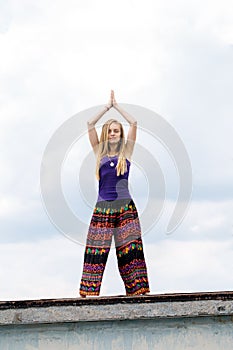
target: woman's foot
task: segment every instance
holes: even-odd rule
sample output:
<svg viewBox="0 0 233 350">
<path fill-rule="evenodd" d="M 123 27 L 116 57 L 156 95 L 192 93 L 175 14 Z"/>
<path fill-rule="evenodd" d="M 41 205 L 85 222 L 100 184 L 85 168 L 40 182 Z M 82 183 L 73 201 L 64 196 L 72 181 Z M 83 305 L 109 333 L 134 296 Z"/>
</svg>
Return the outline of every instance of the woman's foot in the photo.
<svg viewBox="0 0 233 350">
<path fill-rule="evenodd" d="M 129 297 L 136 296 L 141 296 L 146 295 L 144 296 L 150 295 L 150 292 L 141 292 L 143 293 L 135 294 L 127 294 L 125 295 Z"/>
<path fill-rule="evenodd" d="M 97 295 L 80 295 L 81 298 L 87 298 L 85 297 L 92 298 L 96 298 L 99 296 Z"/>
</svg>

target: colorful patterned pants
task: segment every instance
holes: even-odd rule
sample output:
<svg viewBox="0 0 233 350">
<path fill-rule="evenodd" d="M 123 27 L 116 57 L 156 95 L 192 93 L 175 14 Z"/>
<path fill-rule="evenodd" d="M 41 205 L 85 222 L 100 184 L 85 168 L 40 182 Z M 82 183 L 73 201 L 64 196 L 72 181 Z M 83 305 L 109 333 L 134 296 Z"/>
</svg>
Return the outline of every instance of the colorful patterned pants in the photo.
<svg viewBox="0 0 233 350">
<path fill-rule="evenodd" d="M 80 286 L 80 296 L 93 295 L 99 295 L 103 275 L 111 245 L 112 240 L 112 236 L 114 236 L 119 271 L 125 286 L 126 295 L 137 295 L 149 292 L 149 287 L 146 264 L 144 257 L 140 223 L 137 210 L 133 199 L 121 199 L 121 200 L 97 202 L 92 216 L 88 231 L 84 256 L 83 271 Z"/>
</svg>

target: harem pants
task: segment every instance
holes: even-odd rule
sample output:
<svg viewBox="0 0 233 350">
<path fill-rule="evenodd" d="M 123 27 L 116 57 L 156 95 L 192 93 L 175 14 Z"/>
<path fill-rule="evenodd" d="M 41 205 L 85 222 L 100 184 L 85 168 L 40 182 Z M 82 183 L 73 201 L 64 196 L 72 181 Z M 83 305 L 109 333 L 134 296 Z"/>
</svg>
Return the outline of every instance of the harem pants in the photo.
<svg viewBox="0 0 233 350">
<path fill-rule="evenodd" d="M 130 198 L 111 201 L 102 201 L 96 203 L 89 227 L 87 237 L 85 250 L 82 276 L 80 286 L 80 295 L 99 295 L 103 275 L 111 245 L 112 240 L 112 236 L 114 236 L 119 271 L 125 286 L 126 295 L 137 295 L 149 292 L 149 287 L 146 264 L 144 257 L 141 230 L 137 209 L 133 200 Z"/>
</svg>

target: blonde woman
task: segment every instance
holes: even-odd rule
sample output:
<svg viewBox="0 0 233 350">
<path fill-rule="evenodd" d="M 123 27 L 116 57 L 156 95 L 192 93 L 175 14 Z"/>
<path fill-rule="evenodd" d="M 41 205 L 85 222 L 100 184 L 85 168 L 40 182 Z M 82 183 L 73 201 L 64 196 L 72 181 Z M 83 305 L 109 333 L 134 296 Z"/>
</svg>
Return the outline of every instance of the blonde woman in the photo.
<svg viewBox="0 0 233 350">
<path fill-rule="evenodd" d="M 88 132 L 91 145 L 96 156 L 96 177 L 99 182 L 99 188 L 97 201 L 93 212 L 88 231 L 84 256 L 83 270 L 79 292 L 81 297 L 92 296 L 98 296 L 99 294 L 103 275 L 111 245 L 112 236 L 114 236 L 119 271 L 125 286 L 126 295 L 137 295 L 149 293 L 149 287 L 146 264 L 144 257 L 141 230 L 137 209 L 128 188 L 128 180 L 133 150 L 136 139 L 137 123 L 135 119 L 121 108 L 116 102 L 113 89 L 108 103 L 94 118 L 88 121 Z M 103 125 L 101 135 L 99 140 L 95 127 L 96 122 L 111 108 L 115 108 L 129 123 L 129 129 L 126 141 L 124 131 L 121 123 L 114 119 L 110 119 Z"/>
</svg>

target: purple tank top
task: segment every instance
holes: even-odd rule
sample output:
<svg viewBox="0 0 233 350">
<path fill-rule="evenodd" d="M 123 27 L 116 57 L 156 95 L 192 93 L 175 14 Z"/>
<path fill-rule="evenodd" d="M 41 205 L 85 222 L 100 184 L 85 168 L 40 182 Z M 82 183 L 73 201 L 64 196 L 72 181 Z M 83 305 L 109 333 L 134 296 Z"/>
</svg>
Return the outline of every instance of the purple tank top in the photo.
<svg viewBox="0 0 233 350">
<path fill-rule="evenodd" d="M 122 175 L 117 176 L 117 172 L 116 167 L 118 159 L 118 156 L 110 157 L 111 161 L 109 159 L 106 155 L 101 159 L 100 166 L 100 171 L 99 190 L 98 197 L 97 201 L 101 201 L 106 200 L 112 201 L 117 199 L 121 199 L 132 198 L 129 192 L 128 185 L 128 179 L 130 168 L 131 162 L 126 158 L 127 166 L 127 171 Z M 113 161 L 114 166 L 109 165 Z"/>
</svg>

